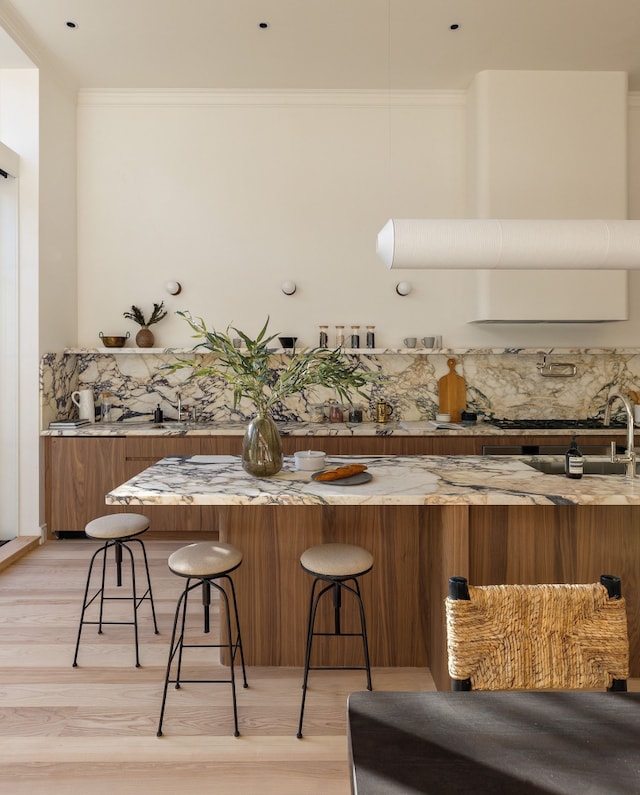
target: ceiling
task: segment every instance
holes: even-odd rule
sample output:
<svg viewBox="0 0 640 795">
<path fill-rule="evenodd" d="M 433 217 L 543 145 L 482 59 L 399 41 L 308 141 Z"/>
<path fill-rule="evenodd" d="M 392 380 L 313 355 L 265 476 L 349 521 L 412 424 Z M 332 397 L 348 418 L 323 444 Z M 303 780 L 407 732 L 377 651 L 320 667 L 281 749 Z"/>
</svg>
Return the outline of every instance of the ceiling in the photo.
<svg viewBox="0 0 640 795">
<path fill-rule="evenodd" d="M 630 90 L 640 90 L 640 0 L 0 0 L 0 25 L 11 32 L 12 39 L 0 32 L 0 67 L 21 67 L 27 63 L 14 44 L 15 38 L 36 64 L 50 63 L 77 88 L 373 89 L 466 89 L 475 73 L 486 69 L 617 70 L 628 71 Z"/>
</svg>

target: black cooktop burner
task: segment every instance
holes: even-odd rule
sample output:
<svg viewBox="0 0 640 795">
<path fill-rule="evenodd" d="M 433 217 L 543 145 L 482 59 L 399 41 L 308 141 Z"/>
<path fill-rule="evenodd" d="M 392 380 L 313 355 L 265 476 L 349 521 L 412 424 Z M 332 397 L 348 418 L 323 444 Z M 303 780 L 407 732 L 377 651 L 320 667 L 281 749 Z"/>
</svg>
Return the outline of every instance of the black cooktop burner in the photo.
<svg viewBox="0 0 640 795">
<path fill-rule="evenodd" d="M 546 429 L 566 429 L 570 430 L 587 429 L 605 429 L 602 419 L 596 418 L 574 419 L 501 419 L 495 418 L 488 421 L 491 424 L 499 428 L 507 430 Z M 612 418 L 610 427 L 615 428 L 624 427 L 624 423 L 619 420 Z"/>
</svg>

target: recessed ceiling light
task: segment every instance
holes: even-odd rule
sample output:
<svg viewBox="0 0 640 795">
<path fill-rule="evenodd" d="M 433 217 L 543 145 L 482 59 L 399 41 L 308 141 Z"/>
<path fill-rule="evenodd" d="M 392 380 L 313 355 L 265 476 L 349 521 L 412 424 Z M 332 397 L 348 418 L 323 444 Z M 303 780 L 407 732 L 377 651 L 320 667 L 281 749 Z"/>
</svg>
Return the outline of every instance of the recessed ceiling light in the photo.
<svg viewBox="0 0 640 795">
<path fill-rule="evenodd" d="M 264 30 L 269 28 L 269 24 L 270 23 L 262 21 L 264 22 L 260 22 L 258 25 L 259 28 Z"/>
<path fill-rule="evenodd" d="M 76 29 L 78 28 L 78 24 L 75 22 L 71 20 L 65 22 L 66 26 L 70 29 Z"/>
</svg>

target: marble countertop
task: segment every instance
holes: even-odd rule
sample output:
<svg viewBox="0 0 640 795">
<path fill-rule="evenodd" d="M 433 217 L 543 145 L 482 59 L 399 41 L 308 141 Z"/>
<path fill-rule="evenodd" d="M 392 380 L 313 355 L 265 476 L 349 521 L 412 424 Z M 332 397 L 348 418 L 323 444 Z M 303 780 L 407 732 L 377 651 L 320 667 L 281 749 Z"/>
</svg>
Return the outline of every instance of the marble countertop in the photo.
<svg viewBox="0 0 640 795">
<path fill-rule="evenodd" d="M 325 437 L 330 436 L 402 436 L 406 437 L 427 436 L 559 436 L 566 437 L 574 433 L 569 429 L 549 429 L 505 430 L 483 422 L 454 429 L 435 427 L 427 420 L 406 423 L 394 422 L 381 423 L 277 422 L 281 436 Z M 158 426 L 147 420 L 92 424 L 76 429 L 54 429 L 41 431 L 42 436 L 66 436 L 81 437 L 120 436 L 243 436 L 247 426 L 246 422 L 179 423 L 175 421 L 168 421 Z M 626 433 L 622 427 L 612 427 L 599 429 L 579 429 L 575 431 L 581 436 L 597 436 Z"/>
<path fill-rule="evenodd" d="M 311 473 L 295 471 L 293 456 L 285 456 L 283 470 L 274 477 L 261 479 L 250 476 L 242 468 L 238 456 L 166 457 L 107 494 L 105 503 L 114 505 L 511 505 L 640 505 L 640 478 L 627 480 L 623 475 L 587 475 L 574 481 L 561 475 L 544 474 L 526 465 L 536 457 L 416 456 L 331 456 L 327 458 L 327 468 L 351 462 L 365 463 L 372 480 L 361 485 L 347 486 L 312 481 Z"/>
</svg>

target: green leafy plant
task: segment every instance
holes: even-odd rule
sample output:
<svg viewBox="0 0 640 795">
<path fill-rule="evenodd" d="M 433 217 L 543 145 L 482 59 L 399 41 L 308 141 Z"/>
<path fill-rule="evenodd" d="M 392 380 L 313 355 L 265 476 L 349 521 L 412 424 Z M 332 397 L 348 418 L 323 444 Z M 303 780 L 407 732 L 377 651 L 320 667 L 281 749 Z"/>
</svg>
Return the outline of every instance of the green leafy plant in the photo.
<svg viewBox="0 0 640 795">
<path fill-rule="evenodd" d="M 202 318 L 193 318 L 189 312 L 176 312 L 187 321 L 195 333 L 194 337 L 203 339 L 193 350 L 204 349 L 216 355 L 215 365 L 204 366 L 193 360 L 183 360 L 164 367 L 172 371 L 184 368 L 193 368 L 192 377 L 205 376 L 221 376 L 233 387 L 234 409 L 243 397 L 253 402 L 259 414 L 267 414 L 272 406 L 283 401 L 286 397 L 321 386 L 334 390 L 341 399 L 348 401 L 350 392 L 354 391 L 367 399 L 362 389 L 366 384 L 381 377 L 380 373 L 365 371 L 360 361 L 350 361 L 340 349 L 332 350 L 321 348 L 304 349 L 292 354 L 280 370 L 273 366 L 270 344 L 278 335 L 267 336 L 268 318 L 255 340 L 236 327 L 228 327 L 224 333 L 208 329 Z M 235 348 L 230 332 L 242 340 L 244 348 Z"/>
<path fill-rule="evenodd" d="M 145 320 L 145 316 L 139 307 L 132 305 L 131 310 L 123 313 L 123 316 L 127 319 L 131 320 L 143 327 L 147 327 L 162 320 L 167 315 L 167 311 L 164 308 L 164 302 L 159 303 L 161 304 L 154 303 L 152 313 L 148 321 Z"/>
</svg>

